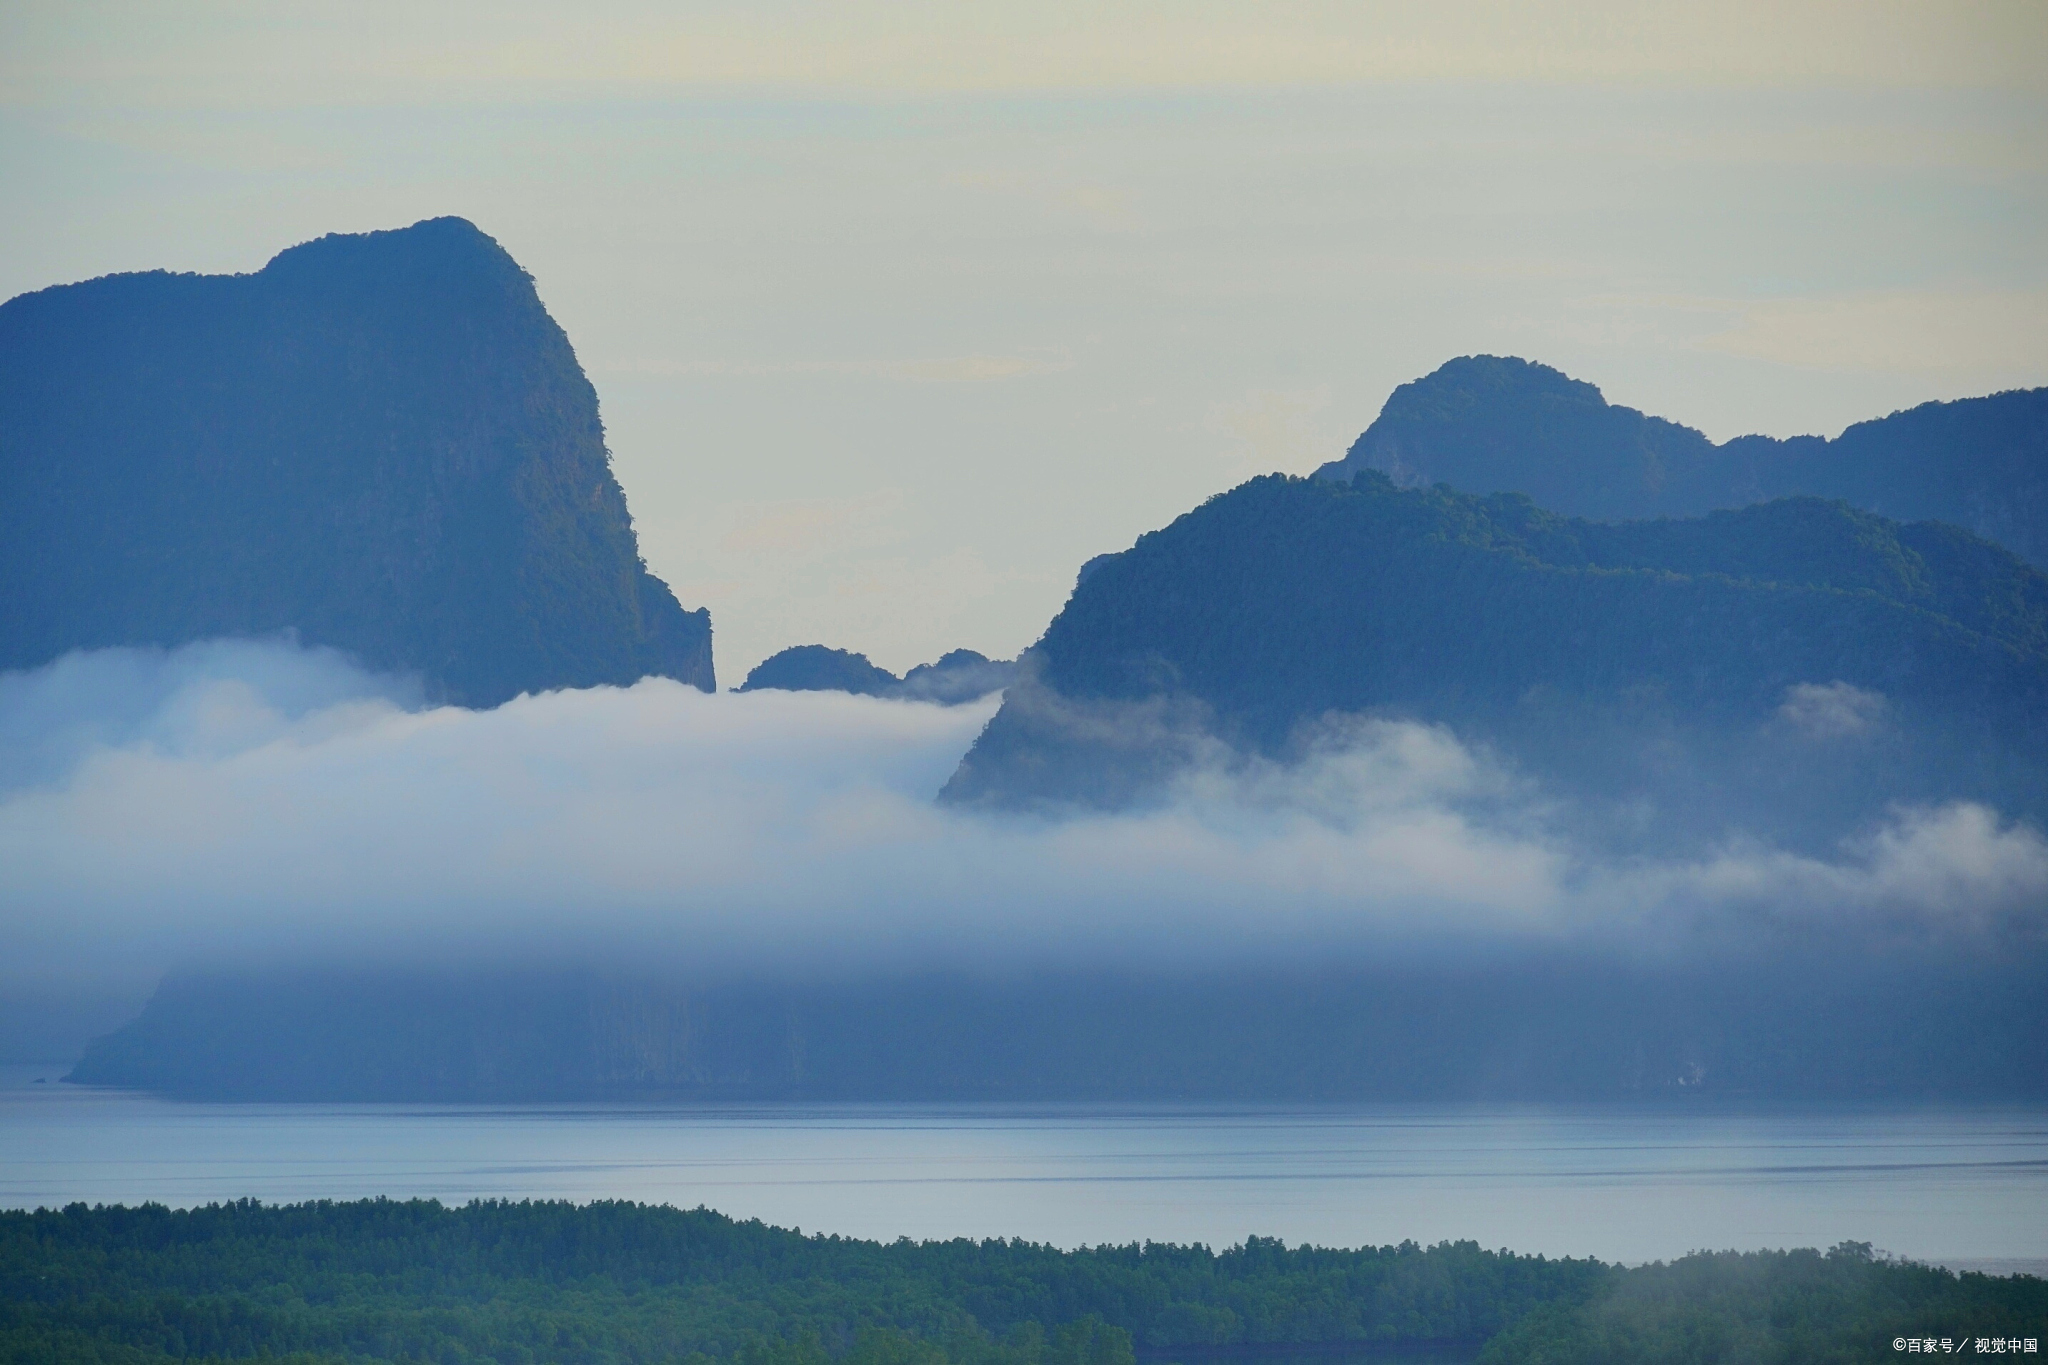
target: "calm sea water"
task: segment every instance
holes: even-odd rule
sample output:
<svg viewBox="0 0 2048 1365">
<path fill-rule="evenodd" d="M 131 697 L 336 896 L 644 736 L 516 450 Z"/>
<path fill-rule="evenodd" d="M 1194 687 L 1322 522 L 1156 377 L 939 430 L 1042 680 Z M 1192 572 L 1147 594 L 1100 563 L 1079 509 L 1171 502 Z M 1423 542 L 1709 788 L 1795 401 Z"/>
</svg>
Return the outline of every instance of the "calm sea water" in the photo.
<svg viewBox="0 0 2048 1365">
<path fill-rule="evenodd" d="M 1252 1233 L 1337 1246 L 1471 1237 L 1488 1246 L 1639 1262 L 1702 1248 L 1824 1246 L 1846 1239 L 1949 1265 L 2048 1273 L 2048 1110 L 2004 1108 L 1690 1111 L 1593 1107 L 780 1104 L 660 1106 L 198 1105 L 57 1085 L 53 1069 L 0 1072 L 0 1207 L 153 1200 L 180 1206 L 249 1195 L 270 1201 L 367 1196 L 622 1198 L 711 1208 L 780 1225 L 875 1238 L 1014 1235 L 1066 1245 L 1151 1239 L 1231 1244 Z"/>
</svg>

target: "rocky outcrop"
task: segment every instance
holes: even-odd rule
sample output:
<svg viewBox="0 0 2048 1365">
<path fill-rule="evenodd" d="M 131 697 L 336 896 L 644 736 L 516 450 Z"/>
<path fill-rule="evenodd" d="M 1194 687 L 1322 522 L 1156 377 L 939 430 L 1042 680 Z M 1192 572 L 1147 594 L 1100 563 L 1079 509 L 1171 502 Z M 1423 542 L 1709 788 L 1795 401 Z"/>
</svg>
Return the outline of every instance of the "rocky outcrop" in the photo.
<svg viewBox="0 0 2048 1365">
<path fill-rule="evenodd" d="M 73 649 L 282 634 L 351 652 L 373 668 L 419 674 L 435 699 L 486 706 L 525 692 L 667 676 L 713 688 L 709 613 L 685 610 L 641 561 L 623 493 L 611 470 L 595 392 L 527 275 L 496 242 L 462 219 L 439 218 L 396 231 L 324 238 L 284 251 L 253 275 L 126 274 L 43 290 L 0 305 L 0 669 L 36 666 Z"/>
</svg>

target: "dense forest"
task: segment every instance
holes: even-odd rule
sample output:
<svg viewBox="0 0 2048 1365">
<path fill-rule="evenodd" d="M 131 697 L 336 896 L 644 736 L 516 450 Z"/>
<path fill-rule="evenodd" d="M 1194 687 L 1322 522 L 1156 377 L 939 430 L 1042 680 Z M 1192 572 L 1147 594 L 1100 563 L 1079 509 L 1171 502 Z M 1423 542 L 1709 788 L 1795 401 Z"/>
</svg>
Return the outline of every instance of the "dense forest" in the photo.
<svg viewBox="0 0 2048 1365">
<path fill-rule="evenodd" d="M 1890 1359 L 1895 1336 L 2048 1336 L 2048 1284 L 1892 1262 L 1850 1243 L 1829 1251 L 1699 1255 L 1638 1269 L 1485 1250 L 1470 1242 L 1335 1250 L 1254 1238 L 1226 1250 L 1151 1243 L 1070 1251 L 1012 1240 L 880 1243 L 780 1230 L 711 1213 L 631 1204 L 371 1202 L 275 1206 L 245 1201 L 176 1212 L 156 1205 L 0 1213 L 0 1356 L 29 1365 L 154 1365 L 158 1362 L 269 1359 L 332 1362 L 736 1362 L 740 1365 L 1108 1365 L 1286 1354 L 1358 1359 L 1415 1357 L 1496 1362 L 1821 1362 Z"/>
<path fill-rule="evenodd" d="M 1979 800 L 2015 816 L 2048 813 L 2048 577 L 1994 544 L 1942 523 L 1901 524 L 1839 503 L 1799 497 L 1693 518 L 1610 524 L 1553 515 L 1522 496 L 1404 488 L 1368 469 L 1348 483 L 1266 476 L 1226 493 L 1091 567 L 1023 665 L 1024 674 L 944 792 L 965 804 L 1122 803 L 1141 798 L 1218 738 L 1238 751 L 1289 756 L 1334 712 L 1446 723 L 1596 812 L 1639 812 L 1586 825 L 1699 848 L 1742 828 L 1796 845 L 1824 849 L 1892 803 Z M 1803 724 L 1801 699 L 1838 703 L 1827 725 Z"/>
<path fill-rule="evenodd" d="M 1794 495 L 1836 498 L 1895 519 L 1954 522 L 2048 568 L 2048 389 L 2013 391 L 1953 402 L 1934 402 L 1851 426 L 1837 438 L 1742 436 L 1718 445 L 1694 429 L 1606 401 L 1599 389 L 1547 366 L 1511 357 L 1467 356 L 1396 389 L 1377 418 L 1341 460 L 1322 467 L 1318 476 L 1342 481 L 1367 468 L 1384 471 L 1406 486 L 1448 483 L 1466 492 L 1524 492 L 1545 508 L 1601 520 L 1687 515 Z"/>
<path fill-rule="evenodd" d="M 330 236 L 283 251 L 259 272 L 230 276 L 124 274 L 43 290 L 0 305 L 0 670 L 37 666 L 73 649 L 285 634 L 351 652 L 374 668 L 418 674 L 433 699 L 488 706 L 525 691 L 621 682 L 659 673 L 708 689 L 713 685 L 709 614 L 686 611 L 641 562 L 624 495 L 611 470 L 595 392 L 525 271 L 493 240 L 462 219 L 441 218 L 396 231 Z"/>
</svg>

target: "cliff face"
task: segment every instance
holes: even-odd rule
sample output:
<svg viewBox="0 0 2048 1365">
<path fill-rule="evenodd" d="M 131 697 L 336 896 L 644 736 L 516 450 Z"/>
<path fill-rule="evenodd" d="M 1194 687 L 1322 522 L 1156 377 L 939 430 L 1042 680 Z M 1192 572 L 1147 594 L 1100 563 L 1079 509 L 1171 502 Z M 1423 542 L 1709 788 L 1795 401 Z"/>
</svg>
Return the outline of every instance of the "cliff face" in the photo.
<svg viewBox="0 0 2048 1365">
<path fill-rule="evenodd" d="M 304 641 L 347 649 L 373 667 L 419 673 L 437 699 L 490 706 L 523 691 L 632 681 L 652 673 L 713 687 L 709 613 L 685 611 L 641 562 L 623 493 L 610 469 L 595 393 L 525 272 L 491 239 L 461 219 L 443 218 L 395 231 L 324 238 L 287 250 L 250 276 L 124 274 L 24 295 L 0 306 L 0 669 L 35 666 L 72 649 L 294 632 Z"/>
<path fill-rule="evenodd" d="M 1410 487 L 1444 482 L 1473 493 L 1522 492 L 1547 509 L 1600 520 L 1682 516 L 1796 495 L 1836 498 L 1899 520 L 1939 520 L 1962 526 L 2048 568 L 2048 388 L 1929 404 L 1849 427 L 1839 438 L 1743 436 L 1718 445 L 1696 430 L 1608 402 L 1597 388 L 1544 365 L 1510 357 L 1472 356 L 1450 361 L 1429 375 L 1399 387 L 1342 460 L 1323 466 L 1318 477 L 1341 481 L 1373 468 Z"/>
</svg>

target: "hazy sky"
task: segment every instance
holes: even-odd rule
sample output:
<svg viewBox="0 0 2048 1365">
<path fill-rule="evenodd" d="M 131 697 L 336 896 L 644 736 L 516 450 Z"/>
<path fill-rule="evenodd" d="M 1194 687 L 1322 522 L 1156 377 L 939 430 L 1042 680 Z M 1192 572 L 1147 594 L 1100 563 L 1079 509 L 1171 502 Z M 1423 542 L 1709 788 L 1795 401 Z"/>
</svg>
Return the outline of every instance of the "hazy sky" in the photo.
<svg viewBox="0 0 2048 1365">
<path fill-rule="evenodd" d="M 1631 404 L 1726 435 L 1825 431 L 1921 401 L 2048 383 L 2048 6 L 2038 4 L 890 4 L 62 4 L 5 0 L 0 23 L 0 296 L 123 269 L 249 270 L 294 241 L 460 213 L 496 237 L 530 270 L 594 379 L 648 560 L 688 605 L 711 607 L 725 682 L 779 646 L 814 641 L 860 649 L 896 670 L 961 644 L 1004 656 L 1031 642 L 1066 596 L 1075 567 L 1256 471 L 1304 471 L 1341 453 L 1395 385 L 1461 353 L 1513 353 L 1552 362 Z"/>
</svg>

